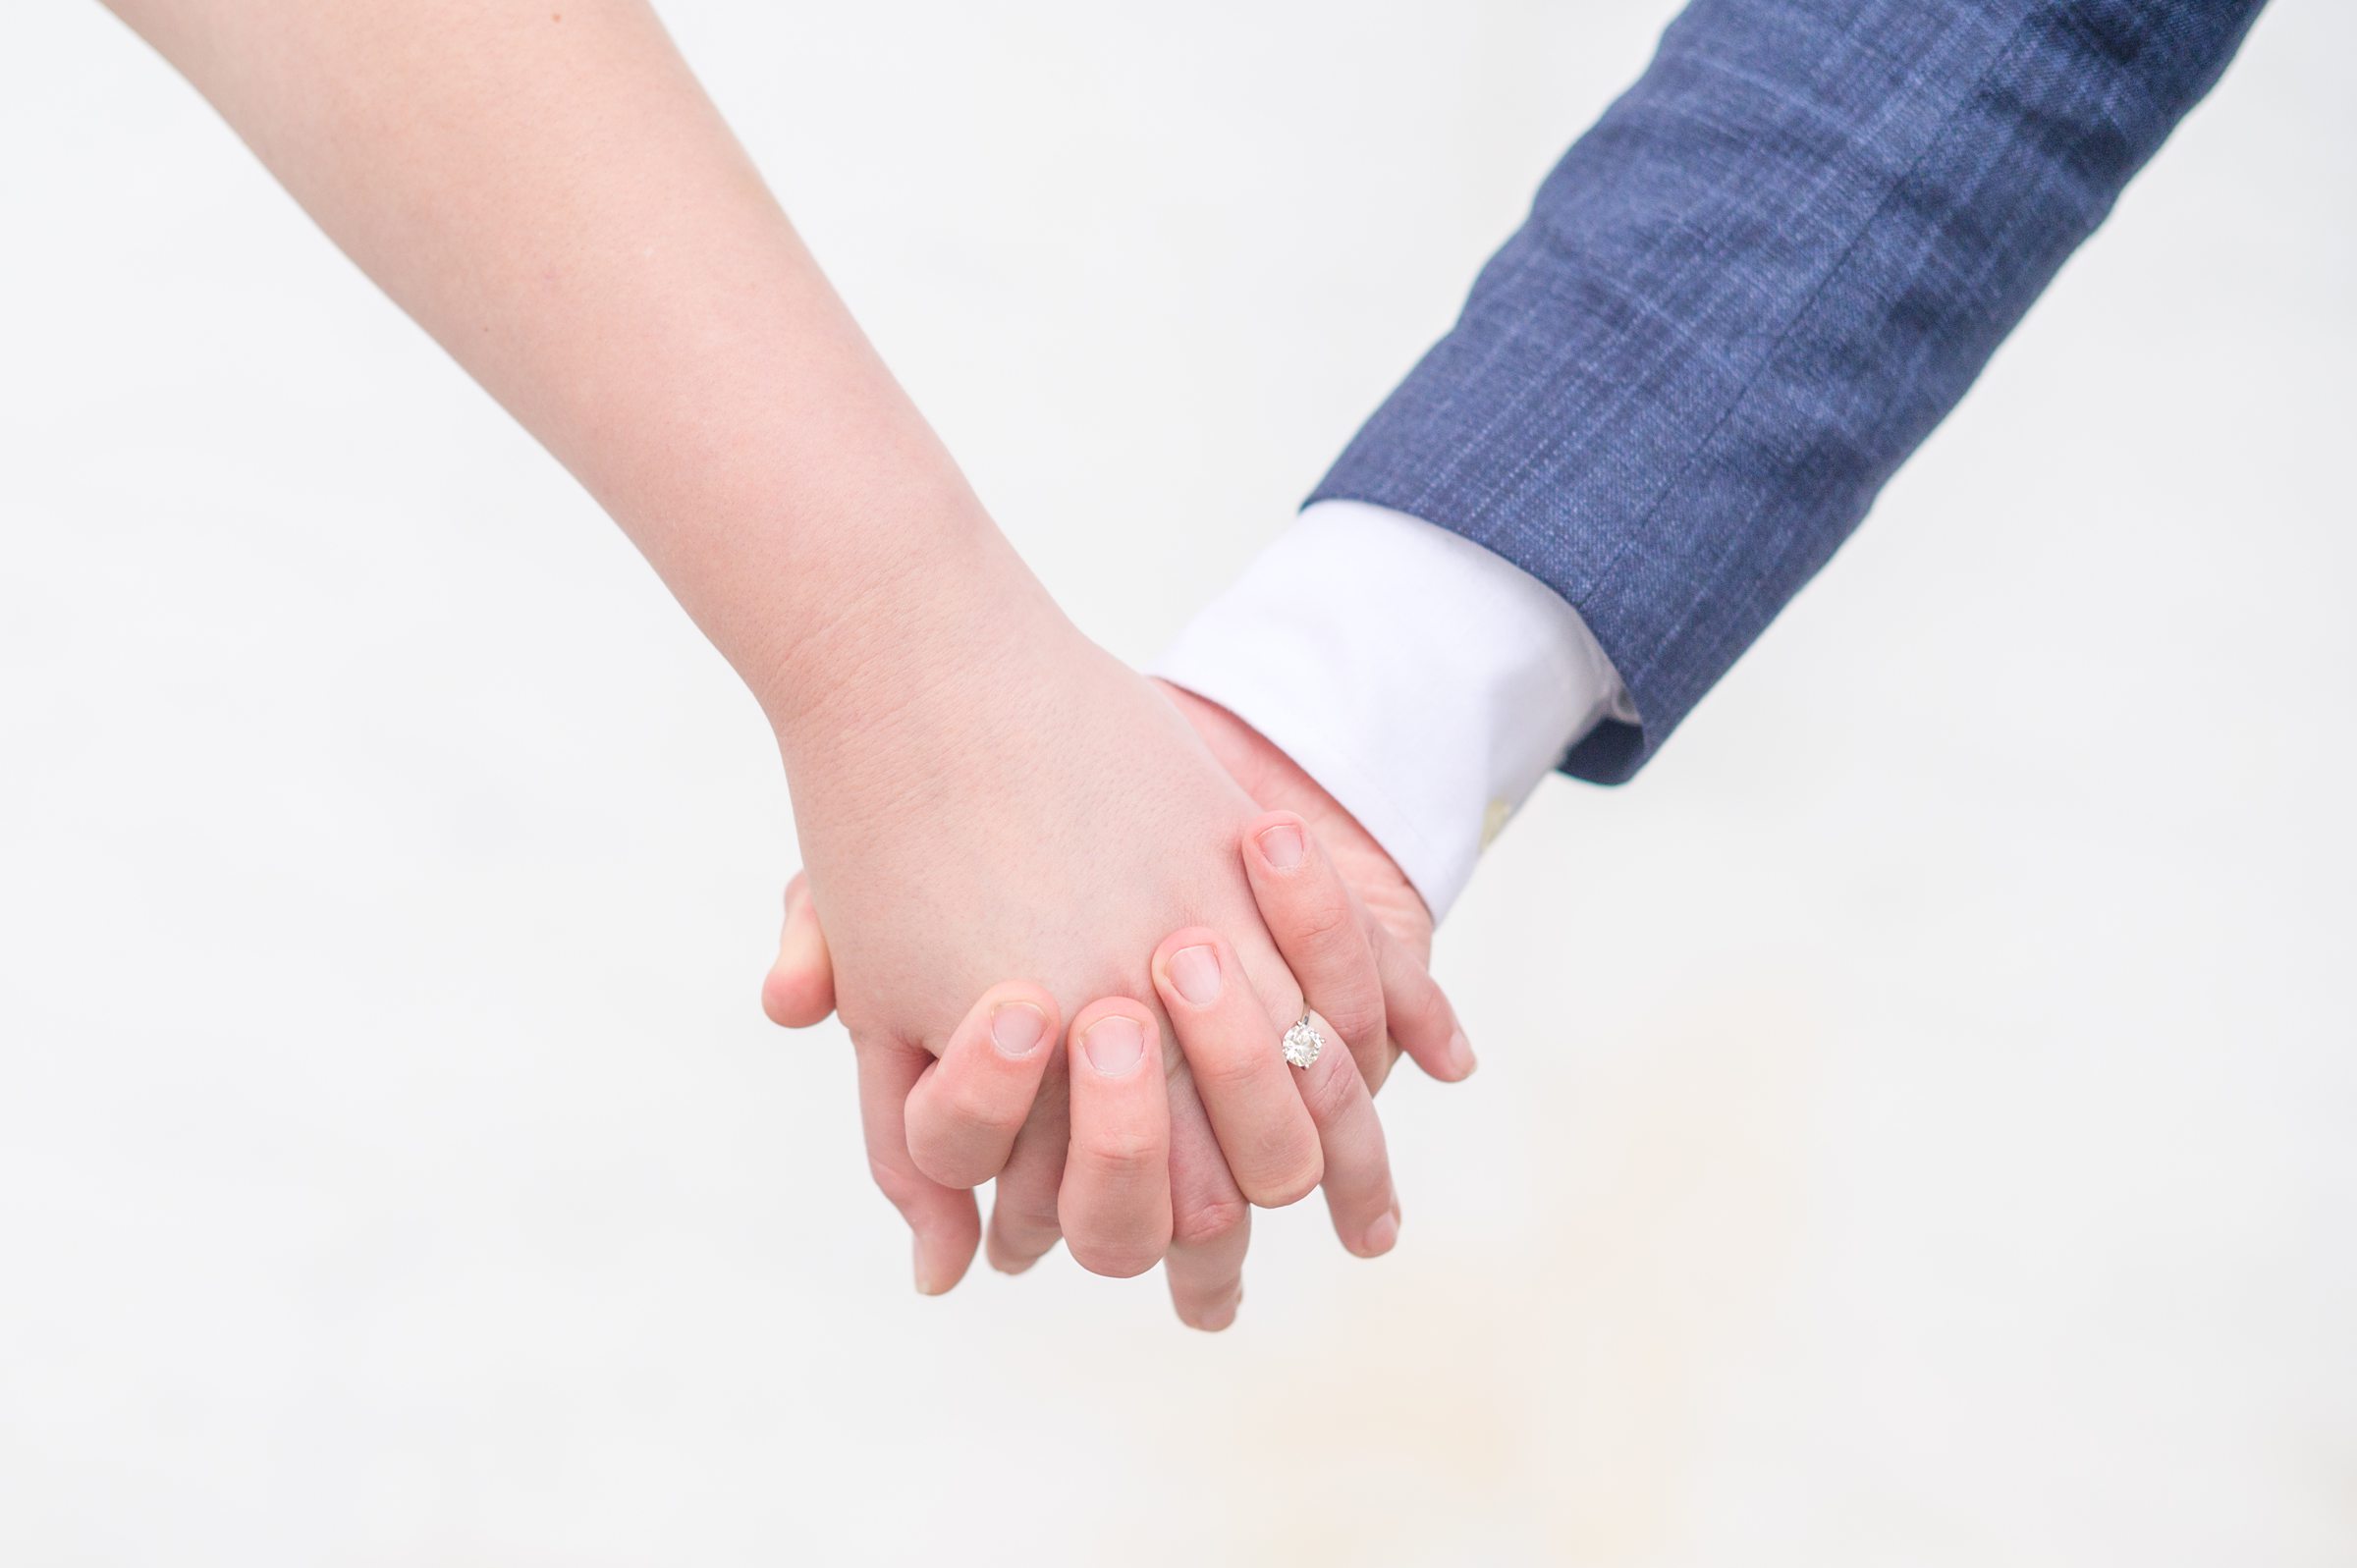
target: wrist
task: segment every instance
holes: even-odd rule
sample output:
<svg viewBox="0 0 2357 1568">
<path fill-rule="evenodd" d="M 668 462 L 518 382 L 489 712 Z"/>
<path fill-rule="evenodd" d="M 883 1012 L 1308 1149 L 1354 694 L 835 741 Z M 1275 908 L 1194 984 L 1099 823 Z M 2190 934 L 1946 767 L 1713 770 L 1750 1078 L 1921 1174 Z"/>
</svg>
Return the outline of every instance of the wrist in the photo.
<svg viewBox="0 0 2357 1568">
<path fill-rule="evenodd" d="M 795 533 L 824 542 L 823 559 L 806 560 L 780 575 L 779 591 L 759 629 L 730 657 L 783 740 L 815 735 L 877 704 L 917 693 L 943 658 L 975 655 L 988 640 L 989 606 L 999 602 L 1020 606 L 1020 620 L 1032 621 L 1038 610 L 1026 602 L 1038 589 L 1028 570 L 971 497 L 951 496 L 829 520 L 796 519 Z"/>
<path fill-rule="evenodd" d="M 1077 667 L 1108 658 L 1075 628 L 978 508 L 953 524 L 934 520 L 921 547 L 883 553 L 863 575 L 810 601 L 776 640 L 770 661 L 747 678 L 774 730 L 796 797 L 840 784 L 885 797 L 899 792 L 895 780 L 941 776 L 956 766 L 959 750 L 987 746 L 998 728 L 1046 723 L 1028 710 Z"/>
</svg>

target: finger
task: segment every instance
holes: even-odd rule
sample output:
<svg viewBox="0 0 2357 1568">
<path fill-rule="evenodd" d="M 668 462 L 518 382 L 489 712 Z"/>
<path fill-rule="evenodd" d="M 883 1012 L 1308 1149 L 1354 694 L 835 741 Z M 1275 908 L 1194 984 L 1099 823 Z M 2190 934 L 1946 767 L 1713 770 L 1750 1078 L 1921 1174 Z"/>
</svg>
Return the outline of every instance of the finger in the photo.
<svg viewBox="0 0 2357 1568">
<path fill-rule="evenodd" d="M 1296 1071 L 1297 1087 L 1320 1135 L 1325 1170 L 1324 1188 L 1333 1224 L 1343 1246 L 1358 1256 L 1372 1258 L 1389 1251 L 1397 1242 L 1399 1215 L 1384 1135 L 1367 1086 L 1344 1043 L 1321 1013 L 1312 1011 L 1312 1023 L 1328 1042 L 1313 1063 Z"/>
<path fill-rule="evenodd" d="M 804 875 L 798 872 L 788 884 L 785 896 L 785 915 L 777 955 L 763 985 L 762 1000 L 765 1013 L 777 1024 L 791 1028 L 808 1027 L 822 1021 L 832 1013 L 835 1005 L 831 958 L 809 895 Z"/>
<path fill-rule="evenodd" d="M 914 1278 L 919 1293 L 936 1296 L 955 1286 L 969 1265 L 979 1240 L 978 1211 L 972 1194 L 932 1181 L 917 1168 L 907 1149 L 904 1126 L 904 1105 L 917 1080 L 933 1058 L 919 1048 L 895 1042 L 856 1044 L 860 1108 L 871 1173 L 879 1188 L 901 1213 L 914 1234 Z"/>
<path fill-rule="evenodd" d="M 1010 982 L 990 989 L 953 1032 L 939 1059 L 923 1072 L 906 1102 L 907 1146 L 919 1171 L 950 1187 L 973 1188 L 997 1175 L 1007 1162 L 1014 1140 L 1029 1114 L 1058 1031 L 1059 1009 L 1044 988 L 1025 982 Z"/>
<path fill-rule="evenodd" d="M 1387 1025 L 1392 1040 L 1429 1075 L 1444 1082 L 1457 1082 L 1471 1075 L 1478 1063 L 1452 1004 L 1421 959 L 1404 943 L 1377 924 L 1371 929 L 1371 940 L 1383 987 Z M 1381 1079 L 1370 1079 L 1370 1088 L 1379 1086 Z"/>
<path fill-rule="evenodd" d="M 1299 816 L 1280 810 L 1254 820 L 1244 831 L 1244 866 L 1265 926 L 1304 994 L 1349 1044 L 1366 1085 L 1380 1086 L 1391 1065 L 1384 994 L 1368 931 L 1374 924 Z"/>
<path fill-rule="evenodd" d="M 994 1269 L 1013 1275 L 1025 1271 L 1063 1239 L 1057 1205 L 1069 1142 L 1069 1074 L 1060 1042 L 1052 1042 L 1044 1079 L 1029 1114 L 996 1182 L 985 1245 L 987 1258 Z"/>
<path fill-rule="evenodd" d="M 1241 1268 L 1250 1237 L 1250 1207 L 1233 1179 L 1189 1073 L 1183 1068 L 1171 1075 L 1173 1238 L 1164 1269 L 1176 1313 L 1188 1326 L 1207 1331 L 1221 1331 L 1232 1325 L 1242 1300 Z"/>
<path fill-rule="evenodd" d="M 1074 1018 L 1069 1046 L 1070 1140 L 1059 1201 L 1059 1218 L 1072 1257 L 1092 1272 L 1123 1277 L 1144 1272 L 1163 1258 L 1172 1237 L 1169 1108 L 1159 1028 L 1149 1009 L 1131 999 L 1116 998 L 1092 1002 Z"/>
<path fill-rule="evenodd" d="M 1152 973 L 1222 1150 L 1243 1196 L 1264 1207 L 1280 1207 L 1300 1200 L 1316 1187 L 1323 1173 L 1316 1133 L 1280 1052 L 1284 1023 L 1273 1024 L 1225 939 L 1207 928 L 1194 926 L 1166 938 L 1153 956 Z"/>
</svg>

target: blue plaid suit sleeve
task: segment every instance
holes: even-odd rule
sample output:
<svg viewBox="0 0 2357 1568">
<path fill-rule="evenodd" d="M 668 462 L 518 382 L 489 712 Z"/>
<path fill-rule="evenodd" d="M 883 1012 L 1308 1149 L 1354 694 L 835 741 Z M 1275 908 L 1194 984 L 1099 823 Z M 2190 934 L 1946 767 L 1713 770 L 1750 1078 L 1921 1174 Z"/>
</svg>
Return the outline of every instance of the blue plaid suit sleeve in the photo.
<svg viewBox="0 0 2357 1568">
<path fill-rule="evenodd" d="M 1357 434 L 1311 498 L 1362 500 L 1427 519 L 1489 548 L 1549 584 L 1580 612 L 1623 679 L 1640 722 L 1603 724 L 1564 758 L 1566 772 L 1607 784 L 1628 779 L 1861 520 L 1882 485 L 1958 400 L 1999 344 L 2166 135 L 2222 72 L 2262 0 L 1697 0 L 1668 29 L 1647 72 L 1550 173 L 1526 222 L 1482 271 L 1459 320 Z"/>
</svg>

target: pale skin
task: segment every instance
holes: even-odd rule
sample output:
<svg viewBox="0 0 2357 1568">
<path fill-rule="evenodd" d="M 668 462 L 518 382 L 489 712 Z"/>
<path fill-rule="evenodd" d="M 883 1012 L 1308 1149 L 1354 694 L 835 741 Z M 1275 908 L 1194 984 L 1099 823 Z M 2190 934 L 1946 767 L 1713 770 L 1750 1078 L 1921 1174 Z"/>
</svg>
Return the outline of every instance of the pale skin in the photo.
<svg viewBox="0 0 2357 1568">
<path fill-rule="evenodd" d="M 1247 825 L 1240 852 L 1260 913 L 1306 993 L 1320 998 L 1319 1027 L 1328 1040 L 1352 1043 L 1352 1073 L 1336 1073 L 1345 1058 L 1330 1051 L 1299 1082 L 1327 1150 L 1326 1188 L 1338 1234 L 1363 1256 L 1381 1255 L 1397 1238 L 1400 1211 L 1381 1160 L 1381 1131 L 1352 1080 L 1379 1088 L 1398 1053 L 1387 1025 L 1388 995 L 1409 993 L 1386 976 L 1422 969 L 1433 934 L 1430 914 L 1402 873 L 1359 824 L 1285 753 L 1226 712 L 1178 688 L 1165 688 L 1226 768 L 1259 802 L 1282 806 Z M 1002 1184 L 988 1238 L 989 1259 L 1001 1271 L 1020 1273 L 1064 1234 L 1086 1265 L 1153 1233 L 1158 1217 L 1151 1193 L 1119 1204 L 1094 1191 L 1073 1192 L 1103 1158 L 1065 1171 L 1060 1204 L 1051 1173 L 1045 1190 L 1052 1207 L 1028 1226 L 1010 1221 L 1026 1207 L 1009 1194 L 1036 1177 L 1007 1161 L 1017 1130 L 1066 1093 L 1053 1059 L 1032 1073 L 1011 1068 L 974 1020 L 1023 989 L 994 987 L 906 1104 L 906 1129 L 917 1164 L 954 1190 L 998 1173 Z M 829 946 L 798 877 L 788 890 L 786 922 L 762 998 L 772 1019 L 791 1028 L 815 1024 L 834 1007 Z M 1193 1002 L 1175 981 L 1189 947 L 1214 955 L 1223 970 L 1232 958 L 1216 932 L 1193 927 L 1166 937 L 1151 961 L 1155 986 L 1185 1054 L 1217 1053 L 1227 1024 L 1248 1049 L 1265 1038 L 1259 1016 Z M 1474 1058 L 1437 991 L 1428 991 L 1432 1028 L 1452 1031 L 1444 1077 L 1471 1072 Z M 1243 1233 L 1241 1224 L 1217 1261 L 1214 1302 L 1238 1300 Z M 1077 1073 L 1068 1090 L 1076 1104 L 1106 1091 L 1094 1074 Z M 1162 1117 L 1143 1082 L 1143 1123 L 1150 1131 Z M 1075 1148 L 1096 1125 L 1074 1112 Z M 1044 1075 L 1050 1093 L 1034 1101 Z"/>
<path fill-rule="evenodd" d="M 1364 843 L 1321 853 L 1330 819 L 1265 792 L 1275 767 L 1082 636 L 1028 572 L 843 306 L 646 6 L 633 0 L 527 5 L 427 0 L 370 9 L 287 0 L 114 0 L 113 9 L 192 81 L 341 246 L 576 475 L 625 530 L 761 703 L 786 766 L 826 979 L 772 979 L 772 1013 L 798 1018 L 823 987 L 855 1044 L 870 1166 L 914 1232 L 917 1287 L 945 1291 L 967 1268 L 980 1232 L 971 1185 L 994 1174 L 993 1261 L 1019 1269 L 1065 1233 L 1086 1267 L 1132 1274 L 1162 1259 L 1182 1320 L 1223 1327 L 1238 1299 L 1247 1203 L 1289 1204 L 1324 1182 L 1344 1244 L 1367 1254 L 1389 1248 L 1398 1215 L 1367 1093 L 1382 1067 L 1294 1079 L 1274 1045 L 1308 994 L 1369 1064 L 1401 1048 L 1438 1076 L 1461 1077 L 1471 1058 L 1397 902 L 1405 883 L 1373 875 Z M 1313 922 L 1250 872 L 1264 806 L 1290 806 L 1316 827 L 1301 857 L 1325 901 Z M 1202 970 L 1210 948 L 1221 997 L 1205 1009 L 1184 1000 Z M 1186 1062 L 1165 1048 L 1166 1007 Z"/>
</svg>

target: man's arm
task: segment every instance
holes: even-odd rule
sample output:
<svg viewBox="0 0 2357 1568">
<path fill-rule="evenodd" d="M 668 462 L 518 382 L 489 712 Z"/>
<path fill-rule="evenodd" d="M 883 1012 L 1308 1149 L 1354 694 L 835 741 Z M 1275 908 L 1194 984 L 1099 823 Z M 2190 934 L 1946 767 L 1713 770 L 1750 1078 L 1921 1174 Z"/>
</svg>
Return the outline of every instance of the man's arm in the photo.
<svg viewBox="0 0 2357 1568">
<path fill-rule="evenodd" d="M 1629 779 L 1860 521 L 1884 483 L 1961 397 L 1991 354 L 2178 121 L 2220 76 L 2260 8 L 2255 0 L 1699 0 L 1671 26 L 1649 70 L 1552 171 L 1526 223 L 1486 267 L 1456 324 L 1369 420 L 1318 487 L 1302 523 L 1324 537 L 1290 549 L 1284 569 L 1296 578 L 1342 562 L 1381 591 L 1337 611 L 1403 641 L 1389 657 L 1480 662 L 1453 684 L 1462 706 L 1353 703 L 1339 692 L 1303 693 L 1261 679 L 1250 643 L 1214 665 L 1181 646 L 1164 673 L 1239 714 L 1289 750 L 1299 731 L 1349 760 L 1321 781 L 1411 868 L 1438 915 L 1470 867 L 1494 800 L 1509 810 L 1534 781 L 1529 753 L 1551 750 L 1573 775 L 1608 784 Z M 1492 553 L 1482 579 L 1437 593 L 1395 522 L 1340 531 L 1331 502 L 1357 502 L 1438 526 Z M 1367 779 L 1421 806 L 1412 834 L 1385 836 Z M 1216 617 L 1252 625 L 1272 588 L 1259 567 Z M 1520 615 L 1516 578 L 1545 584 L 1569 619 Z M 1560 696 L 1593 645 L 1611 674 Z M 1502 642 L 1472 627 L 1524 626 Z"/>
</svg>

